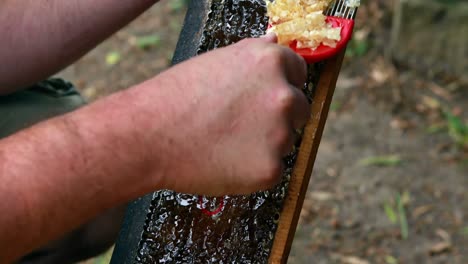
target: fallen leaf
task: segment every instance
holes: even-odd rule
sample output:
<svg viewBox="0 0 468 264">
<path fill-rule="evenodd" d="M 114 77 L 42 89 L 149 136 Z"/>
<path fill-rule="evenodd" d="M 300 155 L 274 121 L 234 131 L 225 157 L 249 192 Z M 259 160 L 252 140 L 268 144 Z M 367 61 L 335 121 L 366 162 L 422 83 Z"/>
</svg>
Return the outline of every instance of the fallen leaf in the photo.
<svg viewBox="0 0 468 264">
<path fill-rule="evenodd" d="M 451 238 L 448 232 L 442 229 L 438 229 L 437 228 L 436 233 L 443 241 L 451 243 Z"/>
<path fill-rule="evenodd" d="M 425 206 L 420 206 L 413 210 L 412 215 L 413 218 L 416 219 L 428 212 L 433 208 L 433 205 L 423 205 Z"/>
<path fill-rule="evenodd" d="M 453 212 L 454 224 L 458 226 L 459 226 L 463 225 L 464 221 L 465 214 L 464 210 L 458 207 L 456 209 L 455 207 Z M 462 161 L 458 160 L 457 162 L 462 163 L 459 165 L 463 166 L 463 159 Z"/>
<path fill-rule="evenodd" d="M 437 110 L 441 108 L 441 103 L 436 99 L 432 97 L 427 96 L 423 96 L 422 98 L 423 102 L 424 105 L 428 107 L 428 108 L 433 110 Z"/>
<path fill-rule="evenodd" d="M 348 89 L 357 87 L 362 85 L 364 81 L 363 80 L 363 79 L 358 77 L 356 78 L 351 78 L 345 75 L 341 76 L 340 76 L 337 82 L 336 87 L 337 89 L 348 90 Z"/>
<path fill-rule="evenodd" d="M 97 88 L 93 86 L 89 87 L 88 87 L 84 89 L 82 93 L 83 93 L 84 97 L 89 98 L 87 99 L 92 99 L 96 97 L 98 93 Z"/>
<path fill-rule="evenodd" d="M 385 59 L 381 58 L 377 58 L 371 67 L 372 69 L 370 73 L 370 76 L 376 84 L 380 84 L 384 83 L 390 79 L 390 78 L 396 74 L 396 71 L 394 67 L 385 62 Z"/>
<path fill-rule="evenodd" d="M 404 130 L 409 128 L 413 126 L 409 121 L 396 117 L 394 118 L 393 118 L 390 124 L 390 125 L 393 129 L 397 129 Z"/>
<path fill-rule="evenodd" d="M 379 69 L 373 69 L 371 73 L 371 78 L 372 76 L 373 80 L 379 84 L 381 84 L 388 80 L 391 74 L 383 70 Z"/>
<path fill-rule="evenodd" d="M 336 177 L 337 175 L 338 174 L 336 169 L 331 167 L 326 169 L 326 174 L 330 177 Z"/>
<path fill-rule="evenodd" d="M 424 114 L 428 109 L 427 108 L 424 104 L 418 103 L 415 107 L 417 112 L 420 113 Z"/>
<path fill-rule="evenodd" d="M 371 264 L 368 261 L 354 256 L 343 256 L 342 258 L 341 256 L 341 261 L 345 264 Z"/>
<path fill-rule="evenodd" d="M 451 100 L 452 98 L 452 96 L 450 92 L 440 86 L 435 83 L 431 83 L 429 86 L 429 88 L 434 94 L 439 96 L 446 100 Z"/>
<path fill-rule="evenodd" d="M 429 253 L 432 256 L 439 255 L 451 251 L 452 247 L 451 243 L 444 241 L 445 242 L 441 242 L 437 243 L 430 248 Z"/>
<path fill-rule="evenodd" d="M 330 222 L 331 227 L 332 225 L 332 228 L 337 229 L 341 228 L 341 224 L 339 220 L 335 218 L 336 219 L 332 219 Z"/>
<path fill-rule="evenodd" d="M 356 31 L 354 34 L 354 38 L 360 41 L 367 39 L 368 36 L 371 31 L 370 28 L 365 28 L 357 30 Z"/>
<path fill-rule="evenodd" d="M 333 193 L 325 192 L 315 191 L 317 192 L 314 192 L 310 193 L 310 197 L 315 200 L 320 201 L 327 201 L 332 200 L 335 195 Z"/>
</svg>

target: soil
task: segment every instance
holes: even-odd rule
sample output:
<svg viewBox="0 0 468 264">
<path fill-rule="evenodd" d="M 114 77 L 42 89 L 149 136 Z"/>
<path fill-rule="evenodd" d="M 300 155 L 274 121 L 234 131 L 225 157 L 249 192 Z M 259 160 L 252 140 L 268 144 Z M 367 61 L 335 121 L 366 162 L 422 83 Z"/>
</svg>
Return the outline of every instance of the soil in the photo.
<svg viewBox="0 0 468 264">
<path fill-rule="evenodd" d="M 398 40 L 396 52 L 388 59 L 388 50 L 392 20 L 392 1 L 368 1 L 359 11 L 354 39 L 349 47 L 321 144 L 290 257 L 290 263 L 468 263 L 468 146 L 454 142 L 454 136 L 447 131 L 448 122 L 442 113 L 449 112 L 467 122 L 468 114 L 467 50 L 468 34 L 463 34 L 468 24 L 466 2 L 455 1 L 434 1 L 432 5 L 406 4 L 403 9 L 403 29 Z M 137 20 L 105 42 L 59 75 L 73 81 L 90 101 L 131 86 L 152 77 L 169 66 L 185 13 L 184 1 L 162 1 Z M 441 26 L 447 27 L 461 25 L 447 33 L 445 38 L 434 38 L 434 43 L 428 44 L 428 32 L 441 32 Z M 149 48 L 142 48 L 137 44 L 143 35 L 154 38 Z M 115 60 L 111 63 L 105 61 L 112 53 Z M 408 27 L 419 28 L 424 30 L 409 32 Z"/>
</svg>

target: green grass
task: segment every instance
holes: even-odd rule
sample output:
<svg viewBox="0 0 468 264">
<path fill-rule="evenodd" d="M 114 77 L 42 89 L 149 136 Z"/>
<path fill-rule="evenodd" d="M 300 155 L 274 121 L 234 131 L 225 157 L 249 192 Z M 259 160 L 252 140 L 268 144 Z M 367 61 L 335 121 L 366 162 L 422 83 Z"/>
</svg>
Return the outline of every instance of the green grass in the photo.
<svg viewBox="0 0 468 264">
<path fill-rule="evenodd" d="M 447 125 L 445 124 L 432 124 L 434 125 L 430 125 L 426 130 L 426 132 L 430 134 L 434 134 L 446 131 L 447 129 Z"/>
<path fill-rule="evenodd" d="M 388 264 L 398 264 L 398 260 L 394 257 L 390 255 L 389 255 L 385 257 L 385 262 Z"/>
<path fill-rule="evenodd" d="M 461 231 L 462 235 L 467 236 L 468 236 L 468 226 L 465 227 L 461 229 L 463 230 Z"/>
<path fill-rule="evenodd" d="M 409 192 L 405 190 L 402 194 L 398 193 L 395 198 L 391 201 L 385 203 L 383 208 L 385 213 L 387 217 L 393 225 L 399 224 L 400 230 L 401 235 L 404 240 L 408 239 L 409 235 L 409 228 L 407 215 L 405 207 L 409 204 L 411 198 Z"/>
<path fill-rule="evenodd" d="M 396 166 L 401 164 L 402 160 L 400 156 L 398 155 L 387 155 L 383 156 L 378 156 L 370 157 L 360 160 L 359 163 L 360 164 L 364 166 Z"/>
<path fill-rule="evenodd" d="M 160 45 L 161 41 L 161 37 L 157 34 L 150 34 L 152 35 L 141 36 L 137 38 L 136 42 L 137 46 L 141 49 L 148 49 L 156 47 Z"/>
<path fill-rule="evenodd" d="M 396 224 L 398 220 L 398 214 L 394 208 L 391 204 L 391 203 L 385 203 L 384 206 L 384 210 L 388 219 L 389 219 L 391 223 Z"/>
<path fill-rule="evenodd" d="M 400 229 L 402 237 L 405 241 L 409 236 L 409 231 L 407 219 L 406 212 L 404 204 L 402 197 L 398 194 L 396 199 L 397 203 L 398 212 L 400 225 Z"/>
<path fill-rule="evenodd" d="M 183 8 L 188 5 L 189 1 L 190 0 L 171 0 L 170 3 L 170 7 L 172 11 L 178 11 L 182 9 Z"/>
<path fill-rule="evenodd" d="M 370 48 L 369 41 L 366 39 L 360 40 L 352 39 L 349 43 L 346 52 L 346 56 L 351 58 L 358 57 L 362 57 L 367 54 Z"/>
<path fill-rule="evenodd" d="M 120 62 L 121 58 L 121 56 L 119 52 L 115 51 L 112 51 L 107 54 L 105 59 L 106 63 L 108 66 L 112 66 L 118 64 Z"/>
<path fill-rule="evenodd" d="M 330 110 L 333 111 L 339 111 L 341 109 L 342 105 L 340 102 L 333 101 L 330 106 Z"/>
<path fill-rule="evenodd" d="M 444 111 L 444 116 L 446 120 L 448 128 L 448 133 L 454 142 L 456 144 L 461 147 L 468 147 L 468 123 L 461 121 L 463 120 L 459 117 L 454 115 L 448 111 Z"/>
</svg>

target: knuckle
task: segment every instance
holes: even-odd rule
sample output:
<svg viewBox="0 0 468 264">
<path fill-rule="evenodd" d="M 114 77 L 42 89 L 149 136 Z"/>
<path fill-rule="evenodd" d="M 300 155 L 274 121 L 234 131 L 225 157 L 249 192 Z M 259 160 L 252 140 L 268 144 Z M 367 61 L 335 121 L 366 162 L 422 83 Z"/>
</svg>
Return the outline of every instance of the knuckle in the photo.
<svg viewBox="0 0 468 264">
<path fill-rule="evenodd" d="M 282 113 L 286 112 L 291 109 L 292 105 L 293 107 L 295 97 L 294 92 L 286 85 L 282 85 L 276 92 L 276 102 L 277 110 L 278 110 Z"/>
<path fill-rule="evenodd" d="M 281 50 L 278 46 L 274 45 L 268 45 L 266 49 L 265 47 L 265 51 L 266 55 L 272 58 L 281 58 Z"/>
<path fill-rule="evenodd" d="M 289 55 L 295 58 L 293 61 L 295 62 L 295 67 L 297 67 L 297 69 L 303 71 L 305 74 L 307 71 L 307 64 L 304 58 L 300 55 L 290 49 L 288 49 Z"/>
<path fill-rule="evenodd" d="M 274 145 L 279 148 L 282 148 L 288 145 L 290 141 L 290 134 L 289 129 L 288 129 L 284 126 L 283 126 L 277 130 L 276 133 L 274 140 Z"/>
<path fill-rule="evenodd" d="M 282 62 L 282 58 L 280 50 L 276 47 L 271 45 L 267 45 L 267 46 L 263 48 L 258 57 L 258 61 L 262 66 L 264 65 L 268 67 L 269 68 L 273 67 L 277 67 L 282 64 L 280 63 Z"/>
</svg>

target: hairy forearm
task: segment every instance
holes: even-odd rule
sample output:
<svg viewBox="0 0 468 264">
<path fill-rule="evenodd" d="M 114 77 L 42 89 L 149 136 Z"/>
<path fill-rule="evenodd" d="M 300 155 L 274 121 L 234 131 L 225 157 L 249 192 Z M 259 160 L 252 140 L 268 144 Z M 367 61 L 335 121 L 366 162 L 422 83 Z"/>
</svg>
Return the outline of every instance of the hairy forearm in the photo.
<svg viewBox="0 0 468 264">
<path fill-rule="evenodd" d="M 9 92 L 43 79 L 51 75 L 70 64 L 120 28 L 128 23 L 158 0 L 71 0 L 67 1 L 55 0 L 2 0 L 0 4 L 0 34 L 1 38 L 0 49 L 0 94 Z"/>
<path fill-rule="evenodd" d="M 142 116 L 135 104 L 128 108 L 127 102 L 132 102 L 132 91 L 114 95 L 78 111 L 39 124 L 0 141 L 0 211 L 4 213 L 0 215 L 0 263 L 7 263 L 38 246 L 57 237 L 61 234 L 78 226 L 104 210 L 126 202 L 159 188 L 165 187 L 162 178 L 165 164 L 155 155 L 150 156 L 145 147 L 144 136 L 139 136 L 138 130 L 145 129 L 140 123 L 147 123 L 157 127 L 157 116 Z M 151 167 L 159 167 L 160 171 L 149 171 L 147 164 L 151 156 Z M 148 122 L 141 122 L 141 118 L 148 118 Z M 163 153 L 162 149 L 154 154 Z"/>
</svg>

